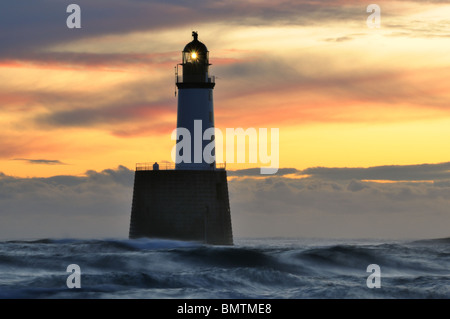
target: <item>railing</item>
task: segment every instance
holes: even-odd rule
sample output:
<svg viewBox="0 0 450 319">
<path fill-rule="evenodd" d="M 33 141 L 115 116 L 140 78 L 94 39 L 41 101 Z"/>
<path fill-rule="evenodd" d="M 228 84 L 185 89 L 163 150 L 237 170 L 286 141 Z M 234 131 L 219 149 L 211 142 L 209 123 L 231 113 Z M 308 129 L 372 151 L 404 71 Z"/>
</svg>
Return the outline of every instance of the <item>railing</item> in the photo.
<svg viewBox="0 0 450 319">
<path fill-rule="evenodd" d="M 176 77 L 176 83 L 185 83 L 196 82 L 194 81 L 187 81 L 189 82 L 183 81 L 183 75 L 177 74 Z M 215 76 L 210 76 L 205 79 L 204 83 L 215 83 Z M 203 83 L 203 81 L 200 82 Z"/>
<path fill-rule="evenodd" d="M 150 170 L 154 170 L 154 167 L 155 163 L 137 163 L 136 166 L 136 171 L 143 171 Z M 175 164 L 173 163 L 158 163 L 156 164 L 160 167 L 157 169 L 162 170 L 174 170 L 175 168 Z"/>
<path fill-rule="evenodd" d="M 176 167 L 175 163 L 149 163 L 137 163 L 136 166 L 136 171 L 142 171 L 155 170 L 154 165 L 157 164 L 158 166 L 157 170 L 174 170 Z M 216 163 L 216 167 L 211 167 L 211 170 L 225 170 L 226 168 L 226 163 Z"/>
</svg>

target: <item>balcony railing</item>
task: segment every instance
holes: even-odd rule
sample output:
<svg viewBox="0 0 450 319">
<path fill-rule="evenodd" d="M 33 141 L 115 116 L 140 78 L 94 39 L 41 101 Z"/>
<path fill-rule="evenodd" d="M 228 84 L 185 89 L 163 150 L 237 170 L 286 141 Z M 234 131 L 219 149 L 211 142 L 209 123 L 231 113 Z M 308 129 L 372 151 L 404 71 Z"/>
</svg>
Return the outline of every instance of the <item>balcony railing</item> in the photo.
<svg viewBox="0 0 450 319">
<path fill-rule="evenodd" d="M 155 163 L 148 162 L 149 163 L 137 163 L 136 166 L 136 171 L 144 171 L 155 170 L 154 168 Z M 158 166 L 157 170 L 175 170 L 176 166 L 175 163 L 156 163 Z M 225 170 L 226 168 L 226 163 L 216 163 L 216 167 L 211 167 L 211 170 Z"/>
<path fill-rule="evenodd" d="M 178 74 L 177 76 L 176 74 L 176 83 L 184 83 L 197 82 L 192 80 L 192 79 L 188 81 L 183 81 L 183 75 Z M 212 76 L 205 78 L 205 80 L 200 79 L 200 82 L 205 83 L 215 83 L 215 76 Z"/>
<path fill-rule="evenodd" d="M 141 171 L 154 170 L 153 166 L 154 168 L 155 163 L 149 163 L 137 163 L 136 166 L 136 171 Z M 174 170 L 175 168 L 175 164 L 173 163 L 157 163 L 159 167 L 158 169 L 161 170 Z"/>
</svg>

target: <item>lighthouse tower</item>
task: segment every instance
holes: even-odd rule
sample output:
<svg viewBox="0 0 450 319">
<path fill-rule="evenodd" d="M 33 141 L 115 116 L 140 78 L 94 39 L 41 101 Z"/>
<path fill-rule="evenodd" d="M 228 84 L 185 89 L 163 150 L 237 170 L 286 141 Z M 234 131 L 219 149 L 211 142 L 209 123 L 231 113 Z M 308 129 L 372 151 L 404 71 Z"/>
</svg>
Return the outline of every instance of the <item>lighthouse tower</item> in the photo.
<svg viewBox="0 0 450 319">
<path fill-rule="evenodd" d="M 214 126 L 213 89 L 215 85 L 214 77 L 209 75 L 209 53 L 206 46 L 198 40 L 198 36 L 197 32 L 192 32 L 193 40 L 187 44 L 182 52 L 182 73 L 180 76 L 178 65 L 177 70 L 176 83 L 178 90 L 177 133 L 176 169 L 191 170 L 215 169 L 215 154 L 214 135 L 210 134 L 209 138 L 203 139 L 205 131 L 213 132 Z M 190 140 L 182 142 L 182 138 L 189 138 Z M 205 148 L 209 145 L 207 151 L 204 155 Z"/>
<path fill-rule="evenodd" d="M 214 142 L 214 115 L 212 94 L 215 84 L 214 77 L 209 76 L 209 54 L 205 45 L 198 40 L 198 34 L 193 31 L 193 41 L 187 44 L 182 52 L 182 63 L 177 66 L 176 84 L 178 91 L 176 162 L 174 170 L 169 166 L 159 165 L 155 162 L 137 164 L 135 174 L 129 233 L 129 238 L 149 237 L 193 241 L 219 245 L 233 245 L 233 240 L 226 168 L 215 163 Z"/>
</svg>

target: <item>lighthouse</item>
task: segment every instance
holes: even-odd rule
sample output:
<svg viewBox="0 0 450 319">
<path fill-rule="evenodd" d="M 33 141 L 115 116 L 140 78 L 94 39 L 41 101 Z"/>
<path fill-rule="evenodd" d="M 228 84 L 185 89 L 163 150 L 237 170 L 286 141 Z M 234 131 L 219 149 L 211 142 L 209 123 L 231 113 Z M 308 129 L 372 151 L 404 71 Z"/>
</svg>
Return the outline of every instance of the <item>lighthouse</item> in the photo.
<svg viewBox="0 0 450 319">
<path fill-rule="evenodd" d="M 193 241 L 217 245 L 233 245 L 233 239 L 226 169 L 224 165 L 216 164 L 215 157 L 213 90 L 215 86 L 215 78 L 209 74 L 209 52 L 205 44 L 199 41 L 197 32 L 192 32 L 193 39 L 184 48 L 182 52 L 181 63 L 176 65 L 177 107 L 176 146 L 175 167 L 159 165 L 155 162 L 136 164 L 129 233 L 129 238 L 147 237 Z"/>
<path fill-rule="evenodd" d="M 177 65 L 176 78 L 176 83 L 178 90 L 177 127 L 177 138 L 176 169 L 189 170 L 202 170 L 215 168 L 215 154 L 214 135 L 210 134 L 210 140 L 203 138 L 205 132 L 213 132 L 214 125 L 213 91 L 215 84 L 215 78 L 209 74 L 209 53 L 206 46 L 198 40 L 198 32 L 192 32 L 193 40 L 187 44 L 182 52 L 182 63 Z M 204 152 L 208 145 L 210 152 Z M 188 139 L 186 142 L 181 139 Z M 180 64 L 182 75 L 179 68 Z"/>
</svg>

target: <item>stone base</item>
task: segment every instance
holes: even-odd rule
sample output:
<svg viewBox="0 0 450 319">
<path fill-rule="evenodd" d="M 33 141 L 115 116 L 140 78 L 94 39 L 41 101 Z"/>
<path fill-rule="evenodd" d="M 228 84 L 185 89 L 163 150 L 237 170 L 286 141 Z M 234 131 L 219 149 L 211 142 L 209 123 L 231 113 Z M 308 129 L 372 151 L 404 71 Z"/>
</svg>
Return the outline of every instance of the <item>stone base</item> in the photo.
<svg viewBox="0 0 450 319">
<path fill-rule="evenodd" d="M 129 238 L 136 238 L 143 237 L 195 241 L 209 244 L 222 245 L 233 245 L 233 240 L 227 181 L 227 175 L 225 170 L 143 170 L 135 172 L 135 176 Z"/>
</svg>

